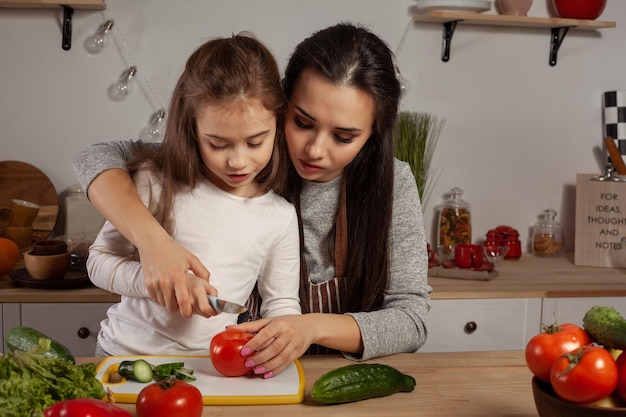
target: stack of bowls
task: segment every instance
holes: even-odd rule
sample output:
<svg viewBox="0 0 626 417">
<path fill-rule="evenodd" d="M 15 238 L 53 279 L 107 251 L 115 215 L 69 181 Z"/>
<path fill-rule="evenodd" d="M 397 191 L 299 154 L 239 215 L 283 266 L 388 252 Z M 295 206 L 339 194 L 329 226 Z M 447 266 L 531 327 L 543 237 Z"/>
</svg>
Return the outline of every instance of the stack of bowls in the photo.
<svg viewBox="0 0 626 417">
<path fill-rule="evenodd" d="M 46 241 L 36 242 L 33 246 L 32 250 L 24 253 L 24 264 L 31 278 L 39 280 L 60 280 L 64 278 L 70 267 L 70 254 L 67 249 L 67 245 L 65 241 L 59 240 L 48 240 Z"/>
</svg>

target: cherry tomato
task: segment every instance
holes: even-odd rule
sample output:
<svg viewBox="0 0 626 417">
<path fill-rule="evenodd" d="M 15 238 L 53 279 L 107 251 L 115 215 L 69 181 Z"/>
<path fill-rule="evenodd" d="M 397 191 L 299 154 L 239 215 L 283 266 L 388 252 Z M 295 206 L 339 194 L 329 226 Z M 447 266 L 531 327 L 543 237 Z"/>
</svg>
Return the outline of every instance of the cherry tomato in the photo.
<svg viewBox="0 0 626 417">
<path fill-rule="evenodd" d="M 137 417 L 201 417 L 203 412 L 203 400 L 202 395 L 198 388 L 186 382 L 176 379 L 172 377 L 146 386 L 139 393 L 136 404 L 136 413 Z"/>
<path fill-rule="evenodd" d="M 611 355 L 609 351 L 597 345 L 588 345 L 561 356 L 554 362 L 550 374 L 550 381 L 554 390 L 559 397 L 567 401 L 578 403 L 592 403 L 609 396 L 616 388 L 618 381 L 618 370 L 616 362 Z"/>
<path fill-rule="evenodd" d="M 45 417 L 67 417 L 78 416 L 101 417 L 132 417 L 131 413 L 119 407 L 99 399 L 89 398 L 78 398 L 76 399 L 66 400 L 58 402 L 50 407 L 46 408 L 43 412 Z"/>
<path fill-rule="evenodd" d="M 550 372 L 552 365 L 557 358 L 563 354 L 568 353 L 581 347 L 591 343 L 590 337 L 582 327 L 568 323 L 569 324 L 542 326 L 543 332 L 538 334 L 531 338 L 526 347 L 525 354 L 526 363 L 534 376 L 545 382 L 550 382 Z"/>
<path fill-rule="evenodd" d="M 246 359 L 253 355 L 242 356 L 240 352 L 245 344 L 254 336 L 254 334 L 228 329 L 213 337 L 210 346 L 210 358 L 215 369 L 224 376 L 241 376 L 249 373 L 251 369 L 245 366 Z"/>
</svg>

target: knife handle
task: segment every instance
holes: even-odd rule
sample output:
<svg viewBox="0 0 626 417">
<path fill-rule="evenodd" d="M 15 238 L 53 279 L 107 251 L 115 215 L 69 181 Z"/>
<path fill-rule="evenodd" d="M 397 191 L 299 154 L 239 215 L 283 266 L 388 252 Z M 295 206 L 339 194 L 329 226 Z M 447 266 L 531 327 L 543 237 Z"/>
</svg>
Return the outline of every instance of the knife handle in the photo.
<svg viewBox="0 0 626 417">
<path fill-rule="evenodd" d="M 605 138 L 605 144 L 613 165 L 618 175 L 626 175 L 626 165 L 619 150 L 616 145 L 613 138 L 609 136 Z"/>
</svg>

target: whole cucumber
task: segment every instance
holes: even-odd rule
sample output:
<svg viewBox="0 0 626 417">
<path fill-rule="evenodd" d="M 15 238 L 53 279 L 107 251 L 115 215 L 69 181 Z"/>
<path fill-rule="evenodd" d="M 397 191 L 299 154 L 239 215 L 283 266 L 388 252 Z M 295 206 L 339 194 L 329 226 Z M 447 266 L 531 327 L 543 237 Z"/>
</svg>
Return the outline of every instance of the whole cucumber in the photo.
<svg viewBox="0 0 626 417">
<path fill-rule="evenodd" d="M 589 334 L 593 340 L 607 348 L 626 350 L 626 321 L 615 308 L 608 306 L 594 306 L 585 313 L 583 320 L 583 327 Z"/>
<path fill-rule="evenodd" d="M 311 395 L 313 400 L 322 404 L 337 404 L 358 401 L 370 398 L 386 396 L 399 392 L 410 392 L 414 390 L 416 383 L 414 378 L 401 372 L 390 366 L 382 364 L 354 364 L 338 368 L 322 375 L 313 385 Z"/>
<path fill-rule="evenodd" d="M 68 348 L 57 341 L 37 330 L 26 326 L 18 326 L 9 330 L 5 335 L 5 342 L 8 349 L 12 352 L 18 350 L 27 352 L 33 347 L 38 345 L 40 337 L 51 340 L 50 348 L 44 355 L 53 357 L 73 363 L 75 363 L 75 359 Z"/>
</svg>

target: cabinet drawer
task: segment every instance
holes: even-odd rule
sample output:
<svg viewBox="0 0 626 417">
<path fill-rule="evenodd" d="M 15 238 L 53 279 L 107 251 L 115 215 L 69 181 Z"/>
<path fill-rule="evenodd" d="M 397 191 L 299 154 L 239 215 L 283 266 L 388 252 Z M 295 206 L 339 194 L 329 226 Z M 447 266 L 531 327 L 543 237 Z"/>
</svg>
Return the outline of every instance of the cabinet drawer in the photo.
<svg viewBox="0 0 626 417">
<path fill-rule="evenodd" d="M 431 300 L 431 309 L 427 318 L 428 334 L 427 341 L 420 351 L 425 352 L 482 351 L 499 350 L 525 350 L 526 342 L 539 331 L 540 323 L 541 299 L 459 299 L 457 300 Z"/>
<path fill-rule="evenodd" d="M 574 323 L 582 326 L 585 313 L 592 307 L 596 305 L 601 306 L 612 306 L 626 318 L 626 297 L 576 297 L 574 298 L 547 298 L 543 300 L 542 315 L 542 322 L 545 324 L 553 324 L 556 320 L 560 323 Z"/>
<path fill-rule="evenodd" d="M 100 327 L 100 323 L 106 316 L 107 309 L 113 304 L 103 303 L 21 303 L 21 324 L 38 330 L 68 347 L 73 355 L 77 357 L 94 355 L 97 337 Z"/>
</svg>

